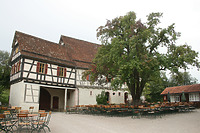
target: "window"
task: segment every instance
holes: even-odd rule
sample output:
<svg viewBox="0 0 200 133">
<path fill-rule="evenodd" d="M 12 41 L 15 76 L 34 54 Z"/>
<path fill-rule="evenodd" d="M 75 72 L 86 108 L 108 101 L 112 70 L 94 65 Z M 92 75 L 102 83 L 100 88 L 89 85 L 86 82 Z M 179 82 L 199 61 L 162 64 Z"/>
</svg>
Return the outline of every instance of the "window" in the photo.
<svg viewBox="0 0 200 133">
<path fill-rule="evenodd" d="M 92 91 L 90 91 L 90 96 L 92 96 Z"/>
<path fill-rule="evenodd" d="M 15 49 L 13 53 L 13 56 L 17 54 L 19 51 L 19 46 L 15 47 Z"/>
<path fill-rule="evenodd" d="M 170 97 L 170 101 L 173 102 L 180 102 L 180 96 L 178 95 L 173 95 L 171 96 Z"/>
<path fill-rule="evenodd" d="M 43 74 L 47 74 L 48 65 L 47 64 L 38 62 L 37 65 L 37 70 L 35 70 L 39 73 Z"/>
<path fill-rule="evenodd" d="M 20 71 L 20 67 L 21 61 L 18 61 L 16 64 L 16 73 Z"/>
<path fill-rule="evenodd" d="M 200 101 L 199 97 L 199 93 L 190 93 L 189 96 L 189 101 Z"/>
<path fill-rule="evenodd" d="M 39 73 L 44 73 L 45 68 L 45 64 L 41 63 L 40 64 L 39 69 Z"/>
<path fill-rule="evenodd" d="M 20 71 L 21 61 L 18 61 L 18 62 L 12 65 L 11 73 L 12 75 Z"/>
<path fill-rule="evenodd" d="M 66 68 L 61 67 L 57 67 L 57 76 L 62 77 L 66 77 Z"/>
<path fill-rule="evenodd" d="M 15 64 L 12 65 L 11 73 L 12 75 L 15 74 Z"/>
<path fill-rule="evenodd" d="M 118 92 L 118 96 L 121 96 L 121 94 L 122 93 Z"/>
<path fill-rule="evenodd" d="M 16 55 L 19 51 L 19 47 L 16 47 L 15 53 Z"/>
</svg>

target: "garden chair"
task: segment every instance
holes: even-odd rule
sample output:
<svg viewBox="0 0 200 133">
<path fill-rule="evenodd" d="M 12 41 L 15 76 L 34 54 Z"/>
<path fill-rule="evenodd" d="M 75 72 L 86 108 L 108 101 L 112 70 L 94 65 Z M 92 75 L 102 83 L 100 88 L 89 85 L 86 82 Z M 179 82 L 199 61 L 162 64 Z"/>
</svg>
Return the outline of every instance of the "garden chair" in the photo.
<svg viewBox="0 0 200 133">
<path fill-rule="evenodd" d="M 15 124 L 13 125 L 17 128 L 16 124 L 18 121 L 16 117 L 12 115 L 13 114 L 9 111 L 4 111 L 3 115 L 4 113 L 7 120 L 8 121 L 9 121 L 13 124 Z"/>
<path fill-rule="evenodd" d="M 28 114 L 30 112 L 27 110 L 20 110 L 20 114 Z"/>
<path fill-rule="evenodd" d="M 34 131 L 41 132 L 39 131 L 44 130 L 45 133 L 45 127 L 48 128 L 48 131 L 51 132 L 50 128 L 48 126 L 51 116 L 51 112 L 52 114 L 51 110 L 47 116 L 47 113 L 40 113 L 37 121 L 33 122 L 32 125 L 32 133 Z"/>
<path fill-rule="evenodd" d="M 43 110 L 39 110 L 38 113 L 45 113 L 47 111 Z"/>
<path fill-rule="evenodd" d="M 6 132 L 10 132 L 8 131 L 12 132 L 13 130 L 13 126 L 16 124 L 12 123 L 13 122 L 9 120 L 11 119 L 7 119 L 5 114 L 0 114 L 0 130 L 1 128 L 0 132 L 2 130 Z"/>
<path fill-rule="evenodd" d="M 44 129 L 45 127 L 48 128 L 49 132 L 51 132 L 51 131 L 48 125 L 50 121 L 51 117 L 51 113 L 53 112 L 50 111 L 47 118 L 46 122 L 44 122 L 43 127 Z"/>
<path fill-rule="evenodd" d="M 30 107 L 29 108 L 29 113 L 33 113 L 33 111 L 34 107 L 32 106 Z"/>
<path fill-rule="evenodd" d="M 19 114 L 17 115 L 18 119 L 18 130 L 21 131 L 23 127 L 26 127 L 27 131 L 31 126 L 31 122 L 30 121 L 27 113 L 22 113 L 24 114 Z"/>
<path fill-rule="evenodd" d="M 15 111 L 16 115 L 18 113 L 20 113 L 21 107 L 15 107 Z"/>
<path fill-rule="evenodd" d="M 31 123 L 32 127 L 32 131 L 31 132 L 37 131 L 38 132 L 42 131 L 40 130 L 43 129 L 45 132 L 44 128 L 43 128 L 42 129 L 43 125 L 47 118 L 47 113 L 42 112 L 40 113 L 39 114 L 39 115 L 37 119 L 38 120 L 32 121 L 32 125 Z"/>
</svg>

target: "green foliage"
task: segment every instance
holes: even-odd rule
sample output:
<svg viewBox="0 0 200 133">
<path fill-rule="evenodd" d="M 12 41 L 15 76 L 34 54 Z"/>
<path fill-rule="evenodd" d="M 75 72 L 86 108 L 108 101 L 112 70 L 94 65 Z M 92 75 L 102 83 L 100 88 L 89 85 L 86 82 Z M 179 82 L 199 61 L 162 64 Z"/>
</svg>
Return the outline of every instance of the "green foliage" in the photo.
<svg viewBox="0 0 200 133">
<path fill-rule="evenodd" d="M 163 97 L 163 96 L 160 95 L 163 90 L 167 87 L 168 87 L 168 80 L 165 73 L 163 72 L 159 73 L 158 74 L 160 75 L 151 78 L 151 80 L 147 83 L 143 92 L 143 94 L 148 102 L 155 102 L 162 101 Z"/>
<path fill-rule="evenodd" d="M 97 30 L 97 36 L 99 40 L 101 40 L 102 44 L 93 62 L 95 65 L 95 70 L 88 70 L 92 77 L 91 83 L 97 80 L 101 81 L 98 83 L 106 83 L 105 77 L 111 77 L 112 79 L 121 79 L 116 81 L 114 80 L 113 81 L 112 85 L 117 84 L 117 85 L 126 83 L 131 93 L 134 102 L 139 102 L 141 95 L 146 84 L 154 77 L 159 77 L 158 74 L 161 70 L 168 70 L 174 73 L 178 73 L 180 69 L 187 69 L 189 64 L 190 65 L 199 67 L 198 57 L 198 53 L 192 50 L 190 46 L 186 45 L 182 45 L 176 46 L 176 41 L 180 35 L 180 33 L 175 31 L 175 23 L 165 28 L 159 27 L 160 19 L 162 17 L 162 13 L 152 13 L 147 16 L 147 22 L 142 22 L 136 18 L 136 14 L 134 12 L 130 12 L 123 16 L 117 17 L 112 20 L 108 20 L 105 26 L 100 26 Z M 166 51 L 165 53 L 158 51 L 162 46 Z"/>
<path fill-rule="evenodd" d="M 169 79 L 169 85 L 170 87 L 177 86 L 188 85 L 197 84 L 197 79 L 191 76 L 192 75 L 188 73 L 190 72 L 179 72 L 177 73 L 172 73 Z"/>
<path fill-rule="evenodd" d="M 9 101 L 9 89 L 5 89 L 1 87 L 3 86 L 0 86 L 0 91 L 2 92 L 0 96 L 0 100 L 3 106 L 4 105 L 8 105 Z"/>
<path fill-rule="evenodd" d="M 107 105 L 108 104 L 107 101 L 107 96 L 105 95 L 105 91 L 102 91 L 100 95 L 99 93 L 96 97 L 96 100 L 98 105 Z"/>
<path fill-rule="evenodd" d="M 2 103 L 6 103 L 7 102 L 8 104 L 8 97 L 5 92 L 8 92 L 5 90 L 9 89 L 10 85 L 10 67 L 8 63 L 9 59 L 9 54 L 8 52 L 2 51 L 0 49 L 0 100 Z"/>
</svg>

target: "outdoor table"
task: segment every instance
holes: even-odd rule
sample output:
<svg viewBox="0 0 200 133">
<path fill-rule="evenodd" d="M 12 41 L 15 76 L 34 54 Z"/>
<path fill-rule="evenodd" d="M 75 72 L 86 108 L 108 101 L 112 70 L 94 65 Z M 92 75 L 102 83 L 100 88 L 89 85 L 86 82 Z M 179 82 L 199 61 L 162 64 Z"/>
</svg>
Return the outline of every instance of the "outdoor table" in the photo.
<svg viewBox="0 0 200 133">
<path fill-rule="evenodd" d="M 34 117 L 38 116 L 38 114 L 28 114 L 28 117 Z"/>
</svg>

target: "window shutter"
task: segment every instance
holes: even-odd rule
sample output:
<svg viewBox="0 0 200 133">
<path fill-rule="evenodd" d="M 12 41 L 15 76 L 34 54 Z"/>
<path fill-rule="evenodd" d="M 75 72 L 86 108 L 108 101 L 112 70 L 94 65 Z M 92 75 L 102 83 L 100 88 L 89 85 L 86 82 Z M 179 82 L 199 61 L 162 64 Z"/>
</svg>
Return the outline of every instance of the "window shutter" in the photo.
<svg viewBox="0 0 200 133">
<path fill-rule="evenodd" d="M 15 74 L 14 73 L 14 66 L 12 65 L 11 75 Z"/>
<path fill-rule="evenodd" d="M 86 80 L 90 81 L 88 80 L 90 80 L 90 75 L 87 75 Z"/>
<path fill-rule="evenodd" d="M 60 71 L 60 67 L 57 67 L 57 76 L 59 76 Z"/>
<path fill-rule="evenodd" d="M 18 64 L 18 71 L 20 71 L 20 67 L 21 61 L 19 61 Z"/>
<path fill-rule="evenodd" d="M 109 82 L 109 80 L 106 76 L 106 81 Z"/>
<path fill-rule="evenodd" d="M 66 72 L 67 72 L 66 68 L 64 68 L 64 77 L 66 77 Z"/>
<path fill-rule="evenodd" d="M 37 62 L 37 66 L 36 70 L 37 74 L 39 72 L 40 64 L 41 63 Z"/>
<path fill-rule="evenodd" d="M 45 64 L 45 74 L 47 74 L 48 66 L 48 64 Z"/>
<path fill-rule="evenodd" d="M 14 63 L 14 69 L 13 74 L 15 74 L 16 70 L 16 65 Z"/>
</svg>

